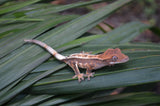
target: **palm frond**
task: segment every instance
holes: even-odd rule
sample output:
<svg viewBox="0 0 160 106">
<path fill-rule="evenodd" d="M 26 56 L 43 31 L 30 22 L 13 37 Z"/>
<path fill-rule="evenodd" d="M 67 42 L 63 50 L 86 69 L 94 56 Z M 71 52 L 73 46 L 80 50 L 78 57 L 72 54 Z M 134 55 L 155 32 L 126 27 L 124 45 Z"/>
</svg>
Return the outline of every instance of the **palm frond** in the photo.
<svg viewBox="0 0 160 106">
<path fill-rule="evenodd" d="M 5 4 L 1 6 L 0 13 L 1 14 L 0 23 L 0 47 L 0 104 L 15 105 L 93 105 L 102 105 L 106 103 L 110 105 L 126 105 L 127 100 L 129 104 L 140 105 L 146 105 L 155 103 L 159 103 L 158 96 L 150 92 L 131 92 L 113 96 L 109 95 L 113 88 L 141 85 L 160 81 L 159 73 L 160 65 L 160 46 L 153 43 L 131 43 L 130 41 L 144 31 L 152 26 L 136 21 L 127 23 L 107 33 L 94 35 L 86 33 L 89 30 L 105 19 L 115 11 L 133 0 L 119 0 L 97 10 L 92 11 L 85 15 L 80 16 L 76 15 L 61 15 L 56 12 L 58 12 L 72 8 L 96 3 L 106 1 L 104 0 L 94 0 L 86 2 L 82 2 L 58 6 L 54 6 L 44 3 L 36 3 L 41 0 L 28 0 L 30 1 L 22 2 L 17 4 L 14 2 L 7 6 Z M 119 48 L 130 57 L 130 61 L 126 63 L 117 65 L 113 67 L 105 67 L 96 71 L 95 77 L 88 81 L 86 80 L 80 83 L 78 83 L 77 79 L 72 79 L 73 71 L 65 64 L 53 58 L 49 60 L 48 59 L 52 56 L 40 47 L 36 45 L 24 43 L 23 39 L 37 39 L 47 43 L 49 45 L 64 55 L 68 55 L 77 52 L 85 51 L 90 52 L 91 50 L 94 54 L 102 52 L 109 48 Z M 155 98 L 149 101 L 149 97 Z M 62 25 L 58 24 L 65 23 Z"/>
</svg>

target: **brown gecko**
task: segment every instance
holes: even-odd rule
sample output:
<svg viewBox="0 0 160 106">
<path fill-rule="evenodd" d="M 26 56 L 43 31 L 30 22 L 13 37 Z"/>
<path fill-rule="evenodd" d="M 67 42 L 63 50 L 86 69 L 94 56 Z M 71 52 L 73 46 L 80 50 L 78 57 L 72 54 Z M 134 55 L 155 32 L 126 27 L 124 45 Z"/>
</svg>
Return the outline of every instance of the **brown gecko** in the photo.
<svg viewBox="0 0 160 106">
<path fill-rule="evenodd" d="M 115 64 L 127 62 L 129 59 L 129 57 L 122 53 L 120 49 L 119 48 L 113 49 L 107 49 L 104 53 L 96 55 L 95 55 L 88 53 L 76 53 L 72 54 L 69 56 L 64 56 L 60 54 L 52 48 L 46 44 L 40 41 L 36 40 L 23 40 L 26 42 L 34 43 L 40 45 L 42 47 L 43 47 L 57 59 L 64 62 L 70 66 L 74 71 L 75 72 L 75 76 L 72 77 L 74 78 L 78 77 L 78 81 L 84 80 L 84 76 L 87 76 L 89 81 L 91 76 L 92 78 L 94 73 L 93 74 L 92 70 L 98 69 L 103 67 L 106 66 L 114 65 Z M 87 69 L 86 70 L 86 74 L 80 73 L 79 69 L 78 67 Z"/>
</svg>

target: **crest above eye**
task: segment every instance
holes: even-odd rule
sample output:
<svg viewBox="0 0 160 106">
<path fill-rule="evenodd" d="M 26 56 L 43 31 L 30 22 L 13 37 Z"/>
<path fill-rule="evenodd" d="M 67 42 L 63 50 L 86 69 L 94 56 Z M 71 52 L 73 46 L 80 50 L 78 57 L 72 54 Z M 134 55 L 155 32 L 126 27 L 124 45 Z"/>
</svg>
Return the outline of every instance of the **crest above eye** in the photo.
<svg viewBox="0 0 160 106">
<path fill-rule="evenodd" d="M 118 57 L 116 56 L 112 56 L 112 61 L 117 61 Z"/>
</svg>

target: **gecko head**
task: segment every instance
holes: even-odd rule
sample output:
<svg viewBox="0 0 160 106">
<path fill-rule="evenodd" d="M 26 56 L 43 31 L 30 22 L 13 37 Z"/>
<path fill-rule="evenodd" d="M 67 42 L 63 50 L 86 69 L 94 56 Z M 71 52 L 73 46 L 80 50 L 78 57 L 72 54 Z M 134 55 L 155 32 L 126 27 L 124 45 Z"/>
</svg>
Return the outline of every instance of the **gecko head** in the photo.
<svg viewBox="0 0 160 106">
<path fill-rule="evenodd" d="M 109 64 L 115 64 L 127 62 L 129 59 L 129 57 L 127 55 L 123 54 L 119 48 L 115 48 L 117 49 L 109 49 L 105 51 L 102 55 L 102 59 L 104 60 L 108 60 L 109 62 Z"/>
</svg>

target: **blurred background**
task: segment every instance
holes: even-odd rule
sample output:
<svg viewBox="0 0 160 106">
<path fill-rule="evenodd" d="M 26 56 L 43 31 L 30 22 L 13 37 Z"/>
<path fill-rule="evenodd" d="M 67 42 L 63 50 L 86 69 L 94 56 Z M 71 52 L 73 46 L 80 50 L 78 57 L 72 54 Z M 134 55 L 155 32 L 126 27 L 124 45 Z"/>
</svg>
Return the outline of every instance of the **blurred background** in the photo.
<svg viewBox="0 0 160 106">
<path fill-rule="evenodd" d="M 136 0 L 130 4 L 123 7 L 118 11 L 117 11 L 108 18 L 107 19 L 104 23 L 106 23 L 112 26 L 113 27 L 117 27 L 125 23 L 132 21 L 138 20 L 144 23 L 148 23 L 153 25 L 154 27 L 155 28 L 151 29 L 155 31 L 150 31 L 148 30 L 142 33 L 141 35 L 134 39 L 134 41 L 139 42 L 160 42 L 160 35 L 159 37 L 160 29 L 160 0 Z M 82 7 L 71 9 L 64 12 L 63 13 L 67 14 L 71 13 L 78 14 L 85 14 L 89 12 L 90 10 L 99 8 L 107 5 L 107 3 L 99 3 L 91 6 L 83 7 Z M 89 0 L 53 0 L 55 1 L 50 1 L 52 5 L 61 4 L 69 4 L 80 1 L 91 1 Z M 102 24 L 101 25 L 102 27 L 106 27 Z M 105 30 L 109 30 L 108 28 Z M 108 3 L 109 5 L 109 2 Z"/>
</svg>

